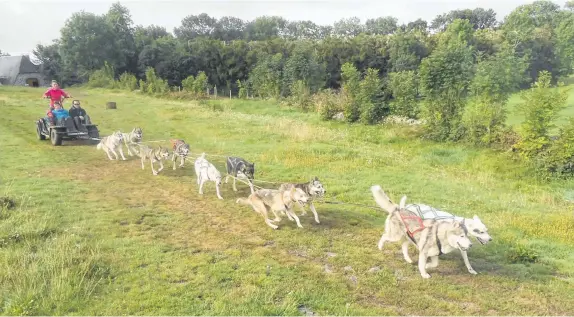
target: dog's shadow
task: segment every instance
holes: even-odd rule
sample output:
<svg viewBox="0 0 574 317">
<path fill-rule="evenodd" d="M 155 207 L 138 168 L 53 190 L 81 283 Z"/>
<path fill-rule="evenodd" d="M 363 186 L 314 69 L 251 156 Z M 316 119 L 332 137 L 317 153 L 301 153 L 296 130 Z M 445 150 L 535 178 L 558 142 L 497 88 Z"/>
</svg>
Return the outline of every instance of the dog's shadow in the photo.
<svg viewBox="0 0 574 317">
<path fill-rule="evenodd" d="M 467 253 L 472 267 L 478 274 L 489 275 L 496 275 L 522 281 L 527 281 L 538 280 L 545 281 L 552 277 L 560 276 L 557 266 L 551 263 L 538 261 L 534 262 L 522 261 L 509 261 L 508 254 L 511 250 L 511 246 L 504 244 L 495 244 L 491 242 L 493 245 L 483 245 L 471 248 Z M 462 259 L 460 252 L 456 251 L 439 257 L 441 261 L 447 261 L 457 266 L 457 270 L 468 271 Z"/>
</svg>

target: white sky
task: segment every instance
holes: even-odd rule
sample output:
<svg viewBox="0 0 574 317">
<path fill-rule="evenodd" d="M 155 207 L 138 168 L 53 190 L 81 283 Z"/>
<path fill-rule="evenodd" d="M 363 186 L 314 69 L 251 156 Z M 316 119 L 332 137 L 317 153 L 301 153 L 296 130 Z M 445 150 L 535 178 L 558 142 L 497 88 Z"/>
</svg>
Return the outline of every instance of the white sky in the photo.
<svg viewBox="0 0 574 317">
<path fill-rule="evenodd" d="M 279 1 L 275 0 L 258 1 L 224 0 L 199 1 L 191 0 L 121 0 L 121 4 L 129 9 L 135 24 L 147 25 L 154 24 L 166 27 L 168 31 L 173 32 L 173 28 L 179 26 L 182 19 L 187 15 L 205 13 L 217 18 L 228 15 L 247 20 L 251 20 L 258 16 L 267 15 L 278 15 L 290 20 L 310 20 L 318 24 L 330 24 L 342 18 L 358 16 L 364 24 L 366 19 L 389 15 L 398 18 L 400 24 L 421 18 L 430 22 L 435 16 L 452 10 L 481 7 L 494 9 L 497 14 L 497 20 L 501 20 L 516 7 L 534 1 L 520 0 L 359 0 L 314 0 L 310 1 L 292 0 Z M 83 10 L 97 14 L 105 13 L 114 1 L 100 0 L 70 0 L 66 1 L 40 0 L 0 0 L 0 50 L 14 55 L 31 53 L 37 44 L 50 44 L 52 39 L 59 38 L 61 29 L 72 13 Z M 562 7 L 566 0 L 560 1 L 552 0 Z"/>
</svg>

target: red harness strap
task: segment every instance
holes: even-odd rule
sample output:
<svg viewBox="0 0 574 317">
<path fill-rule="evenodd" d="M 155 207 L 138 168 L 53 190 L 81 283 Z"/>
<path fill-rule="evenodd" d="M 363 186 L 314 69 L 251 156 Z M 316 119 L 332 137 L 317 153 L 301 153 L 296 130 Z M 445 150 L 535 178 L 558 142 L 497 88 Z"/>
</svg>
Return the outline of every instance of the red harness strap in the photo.
<svg viewBox="0 0 574 317">
<path fill-rule="evenodd" d="M 423 223 L 423 219 L 420 217 L 415 215 L 409 216 L 403 216 L 403 214 L 399 212 L 399 214 L 407 230 L 407 234 L 412 238 L 414 238 L 414 234 L 425 229 L 426 228 Z M 415 219 L 418 223 L 418 227 L 415 231 L 411 231 L 405 220 L 407 220 L 408 219 Z"/>
</svg>

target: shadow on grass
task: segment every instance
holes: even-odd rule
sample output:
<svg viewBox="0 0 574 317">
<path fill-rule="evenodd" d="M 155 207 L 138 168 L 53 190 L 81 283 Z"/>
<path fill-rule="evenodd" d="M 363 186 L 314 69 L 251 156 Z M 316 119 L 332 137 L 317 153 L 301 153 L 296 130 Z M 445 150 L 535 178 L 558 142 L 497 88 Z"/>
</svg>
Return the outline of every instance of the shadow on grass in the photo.
<svg viewBox="0 0 574 317">
<path fill-rule="evenodd" d="M 529 281 L 547 281 L 558 274 L 558 267 L 554 264 L 539 260 L 531 262 L 524 260 L 513 261 L 510 255 L 514 252 L 513 245 L 504 243 L 481 245 L 473 239 L 474 246 L 467 252 L 470 263 L 474 270 L 483 275 L 492 275 L 504 277 L 524 282 Z M 453 252 L 440 257 L 440 261 L 449 261 L 457 266 L 456 272 L 462 272 L 466 273 L 467 269 L 458 250 Z"/>
</svg>

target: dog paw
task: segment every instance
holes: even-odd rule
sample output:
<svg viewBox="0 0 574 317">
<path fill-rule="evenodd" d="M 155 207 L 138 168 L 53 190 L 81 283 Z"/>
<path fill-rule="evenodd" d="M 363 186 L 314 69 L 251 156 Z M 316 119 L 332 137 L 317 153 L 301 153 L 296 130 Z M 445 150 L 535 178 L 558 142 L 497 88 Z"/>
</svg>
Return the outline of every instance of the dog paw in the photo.
<svg viewBox="0 0 574 317">
<path fill-rule="evenodd" d="M 409 259 L 405 258 L 405 260 L 407 263 L 412 264 L 413 263 L 412 259 L 408 258 Z M 428 268 L 428 263 L 427 266 L 426 268 Z"/>
<path fill-rule="evenodd" d="M 218 199 L 223 200 L 223 197 L 218 197 Z"/>
<path fill-rule="evenodd" d="M 468 270 L 470 274 L 475 274 L 473 275 L 479 274 L 473 269 L 469 269 L 471 270 Z"/>
<path fill-rule="evenodd" d="M 430 274 L 426 273 L 425 274 L 421 274 L 422 277 L 426 279 L 430 278 L 432 276 Z"/>
</svg>

